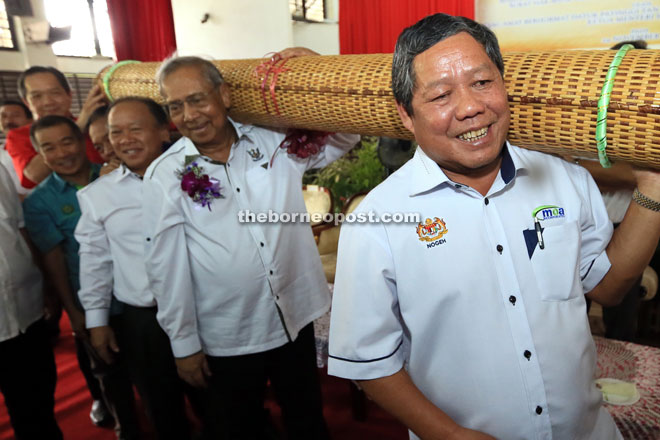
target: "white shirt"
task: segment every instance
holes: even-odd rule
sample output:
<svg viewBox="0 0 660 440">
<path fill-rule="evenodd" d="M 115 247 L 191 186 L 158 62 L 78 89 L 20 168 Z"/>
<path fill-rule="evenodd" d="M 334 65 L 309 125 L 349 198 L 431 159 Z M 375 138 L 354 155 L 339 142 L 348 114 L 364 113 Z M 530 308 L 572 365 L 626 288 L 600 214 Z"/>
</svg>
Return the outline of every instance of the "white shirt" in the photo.
<svg viewBox="0 0 660 440">
<path fill-rule="evenodd" d="M 0 166 L 0 317 L 0 342 L 11 339 L 26 331 L 28 327 L 43 316 L 43 294 L 41 274 L 34 263 L 29 249 L 19 229 L 24 227 L 22 209 L 9 174 L 4 167 Z"/>
<path fill-rule="evenodd" d="M 113 292 L 117 299 L 127 304 L 138 307 L 150 307 L 156 304 L 147 279 L 144 258 L 144 225 L 142 219 L 142 179 L 123 165 L 108 174 L 101 177 L 76 193 L 81 211 L 81 216 L 75 230 L 75 236 L 80 245 L 80 290 L 78 294 L 86 314 L 86 324 L 88 328 L 108 325 Z"/>
<path fill-rule="evenodd" d="M 330 329 L 329 374 L 354 379 L 372 379 L 395 374 L 405 363 L 412 380 L 429 399 L 459 424 L 506 440 L 557 439 L 611 440 L 621 438 L 608 413 L 601 406 L 601 393 L 593 386 L 596 353 L 587 318 L 584 294 L 594 288 L 611 267 L 605 251 L 613 230 L 597 188 L 587 171 L 562 159 L 508 145 L 501 170 L 486 197 L 471 188 L 451 182 L 437 165 L 418 148 L 415 157 L 368 195 L 355 212 L 420 212 L 423 225 L 405 224 L 346 224 L 342 226 Z M 532 213 L 544 205 L 550 205 L 536 214 L 543 231 L 544 249 L 540 249 Z"/>
<path fill-rule="evenodd" d="M 309 223 L 239 224 L 238 215 L 241 210 L 266 213 L 270 209 L 278 213 L 306 212 L 301 189 L 303 172 L 308 168 L 324 166 L 355 145 L 359 138 L 352 135 L 334 135 L 319 155 L 305 160 L 293 159 L 282 149 L 273 157 L 284 135 L 271 130 L 232 122 L 239 140 L 233 145 L 226 165 L 202 157 L 190 139 L 182 138 L 148 168 L 144 183 L 144 216 L 148 228 L 147 273 L 158 304 L 158 320 L 170 338 L 175 357 L 187 356 L 201 350 L 212 356 L 234 356 L 273 349 L 295 339 L 300 329 L 328 310 L 330 297 Z M 183 168 L 186 156 L 193 156 L 206 174 L 220 181 L 222 197 L 213 200 L 209 209 L 200 207 L 181 188 L 181 179 L 176 173 Z"/>
<path fill-rule="evenodd" d="M 21 195 L 26 195 L 30 193 L 31 189 L 24 188 L 20 183 L 20 181 L 14 167 L 11 157 L 3 145 L 0 149 L 0 163 L 5 169 L 10 177 L 10 178 L 17 193 Z"/>
</svg>

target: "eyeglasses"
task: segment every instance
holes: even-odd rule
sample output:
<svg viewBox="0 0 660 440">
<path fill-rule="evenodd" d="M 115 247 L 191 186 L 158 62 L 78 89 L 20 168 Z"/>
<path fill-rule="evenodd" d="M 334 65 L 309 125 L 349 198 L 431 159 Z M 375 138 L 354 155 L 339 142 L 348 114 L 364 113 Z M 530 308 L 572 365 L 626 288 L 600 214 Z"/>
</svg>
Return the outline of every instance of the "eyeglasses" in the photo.
<svg viewBox="0 0 660 440">
<path fill-rule="evenodd" d="M 177 116 L 181 114 L 184 110 L 184 105 L 187 104 L 192 108 L 199 109 L 204 107 L 210 104 L 212 100 L 210 96 L 215 90 L 215 86 L 214 88 L 207 92 L 201 92 L 190 95 L 182 100 L 179 100 L 165 103 L 165 106 L 169 112 L 170 116 Z"/>
</svg>

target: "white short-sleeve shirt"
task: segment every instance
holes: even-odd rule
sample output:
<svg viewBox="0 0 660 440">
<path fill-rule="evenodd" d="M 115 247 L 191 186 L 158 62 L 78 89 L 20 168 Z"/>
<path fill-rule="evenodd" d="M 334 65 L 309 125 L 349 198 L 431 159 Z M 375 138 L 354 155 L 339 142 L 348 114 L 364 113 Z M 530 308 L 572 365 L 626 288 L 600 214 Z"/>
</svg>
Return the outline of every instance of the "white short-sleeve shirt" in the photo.
<svg viewBox="0 0 660 440">
<path fill-rule="evenodd" d="M 486 197 L 471 188 L 452 182 L 420 148 L 409 162 L 369 194 L 355 212 L 395 213 L 421 213 L 421 224 L 343 224 L 341 235 L 330 331 L 329 374 L 355 379 L 372 379 L 394 374 L 404 366 L 424 395 L 459 424 L 504 439 L 579 439 L 604 440 L 621 438 L 613 422 L 601 405 L 601 394 L 593 384 L 596 354 L 587 319 L 584 294 L 597 285 L 611 266 L 605 251 L 613 230 L 596 185 L 584 169 L 551 156 L 506 145 L 501 170 Z M 543 250 L 535 226 L 537 221 L 542 229 Z"/>
</svg>

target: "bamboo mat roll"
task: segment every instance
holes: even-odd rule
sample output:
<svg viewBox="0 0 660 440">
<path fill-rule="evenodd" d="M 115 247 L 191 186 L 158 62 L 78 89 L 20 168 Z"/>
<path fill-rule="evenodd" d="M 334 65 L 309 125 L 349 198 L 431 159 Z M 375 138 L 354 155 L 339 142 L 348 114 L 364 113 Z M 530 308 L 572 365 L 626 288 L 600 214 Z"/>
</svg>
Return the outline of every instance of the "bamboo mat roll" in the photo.
<svg viewBox="0 0 660 440">
<path fill-rule="evenodd" d="M 292 127 L 337 132 L 344 132 L 412 139 L 412 134 L 403 127 L 396 110 L 391 90 L 391 54 L 320 56 L 294 58 L 274 66 L 278 73 L 269 71 L 264 59 L 213 61 L 231 87 L 232 100 L 231 117 L 241 122 L 277 127 Z M 511 142 L 522 147 L 561 154 L 597 157 L 595 135 L 597 115 L 597 104 L 607 71 L 616 51 L 599 50 L 513 53 L 504 53 L 505 79 L 512 116 L 509 137 Z M 607 120 L 607 154 L 613 160 L 621 160 L 660 170 L 660 50 L 629 50 L 619 66 L 611 96 Z M 163 102 L 154 79 L 159 62 L 119 65 L 108 78 L 107 85 L 112 98 L 134 95 L 145 96 Z"/>
</svg>

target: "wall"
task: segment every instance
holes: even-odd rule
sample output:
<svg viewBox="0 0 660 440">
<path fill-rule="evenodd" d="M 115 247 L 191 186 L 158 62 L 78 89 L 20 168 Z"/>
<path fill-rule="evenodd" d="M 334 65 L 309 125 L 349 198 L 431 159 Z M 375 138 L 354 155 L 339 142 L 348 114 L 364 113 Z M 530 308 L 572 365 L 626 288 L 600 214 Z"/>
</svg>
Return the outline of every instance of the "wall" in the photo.
<svg viewBox="0 0 660 440">
<path fill-rule="evenodd" d="M 172 0 L 175 30 L 179 54 L 205 56 L 216 59 L 257 58 L 274 51 L 293 45 L 293 34 L 287 0 L 195 0 Z M 206 12 L 209 16 L 207 23 L 200 23 Z"/>
<path fill-rule="evenodd" d="M 327 23 L 313 24 L 293 21 L 290 14 L 288 0 L 195 0 L 172 0 L 173 11 L 178 50 L 180 54 L 204 56 L 215 59 L 258 58 L 275 51 L 292 46 L 304 46 L 326 55 L 339 53 L 338 26 L 335 20 Z M 337 17 L 337 0 L 330 0 L 329 5 L 329 17 Z M 206 23 L 200 23 L 206 12 L 210 15 Z"/>
</svg>

